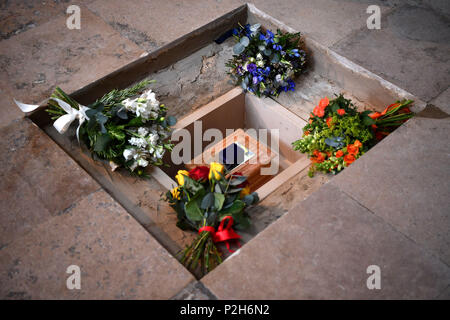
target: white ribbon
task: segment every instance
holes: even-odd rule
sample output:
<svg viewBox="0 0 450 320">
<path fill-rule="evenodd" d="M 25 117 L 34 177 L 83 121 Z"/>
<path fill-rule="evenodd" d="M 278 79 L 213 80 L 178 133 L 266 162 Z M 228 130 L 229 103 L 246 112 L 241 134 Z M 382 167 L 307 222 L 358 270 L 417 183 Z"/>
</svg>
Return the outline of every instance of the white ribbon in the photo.
<svg viewBox="0 0 450 320">
<path fill-rule="evenodd" d="M 91 108 L 81 105 L 79 105 L 79 109 L 72 108 L 69 104 L 57 98 L 52 98 L 50 99 L 56 101 L 59 106 L 67 113 L 59 117 L 53 124 L 55 128 L 60 134 L 64 134 L 67 130 L 72 122 L 77 119 L 79 120 L 79 124 L 76 131 L 77 140 L 79 141 L 79 130 L 84 121 L 89 119 L 85 112 Z M 17 105 L 24 113 L 32 112 L 40 106 L 36 105 L 25 104 L 18 101 L 14 99 L 14 100 Z"/>
</svg>

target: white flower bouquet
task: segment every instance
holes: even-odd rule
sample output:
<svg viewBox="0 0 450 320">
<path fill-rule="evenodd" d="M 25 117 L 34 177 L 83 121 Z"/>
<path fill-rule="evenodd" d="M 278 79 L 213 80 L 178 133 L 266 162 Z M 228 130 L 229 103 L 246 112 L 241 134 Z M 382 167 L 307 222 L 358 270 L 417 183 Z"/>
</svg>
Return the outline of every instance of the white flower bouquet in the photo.
<svg viewBox="0 0 450 320">
<path fill-rule="evenodd" d="M 145 80 L 132 87 L 122 90 L 114 90 L 108 93 L 94 103 L 87 106 L 82 106 L 57 87 L 49 99 L 47 111 L 55 121 L 54 126 L 59 133 L 64 133 L 76 118 L 79 122 L 77 130 L 77 138 L 85 143 L 93 154 L 101 159 L 108 160 L 113 170 L 121 166 L 126 168 L 131 172 L 139 176 L 145 176 L 145 168 L 149 165 L 163 166 L 163 156 L 167 150 L 172 151 L 173 145 L 169 139 L 172 126 L 177 122 L 173 116 L 167 116 L 167 108 L 157 100 L 154 92 L 150 89 L 144 90 L 152 81 Z M 38 106 L 24 104 L 16 101 L 17 105 L 27 113 Z"/>
</svg>

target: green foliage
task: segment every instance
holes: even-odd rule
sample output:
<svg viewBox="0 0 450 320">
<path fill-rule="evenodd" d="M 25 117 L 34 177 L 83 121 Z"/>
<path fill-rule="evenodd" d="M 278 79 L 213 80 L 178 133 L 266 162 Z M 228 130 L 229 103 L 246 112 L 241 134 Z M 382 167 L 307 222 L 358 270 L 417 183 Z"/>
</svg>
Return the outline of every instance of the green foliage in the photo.
<svg viewBox="0 0 450 320">
<path fill-rule="evenodd" d="M 128 98 L 132 97 L 138 94 L 150 84 L 156 82 L 155 80 L 144 80 L 131 87 L 127 88 L 121 90 L 115 89 L 109 92 L 96 101 L 96 103 L 101 103 L 107 106 L 113 106 Z"/>
</svg>

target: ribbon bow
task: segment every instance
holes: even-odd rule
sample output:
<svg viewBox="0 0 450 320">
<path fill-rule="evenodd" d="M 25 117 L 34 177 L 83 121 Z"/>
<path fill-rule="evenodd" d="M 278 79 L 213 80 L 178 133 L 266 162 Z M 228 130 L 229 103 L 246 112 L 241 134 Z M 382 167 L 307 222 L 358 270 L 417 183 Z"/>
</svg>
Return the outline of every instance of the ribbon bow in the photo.
<svg viewBox="0 0 450 320">
<path fill-rule="evenodd" d="M 55 128 L 60 134 L 64 134 L 74 120 L 78 119 L 79 123 L 76 132 L 77 139 L 79 143 L 79 130 L 81 126 L 85 120 L 89 120 L 89 118 L 86 114 L 86 111 L 90 110 L 90 108 L 79 104 L 79 109 L 72 108 L 69 104 L 57 98 L 52 98 L 50 99 L 56 101 L 59 106 L 67 113 L 59 118 L 52 124 Z M 22 111 L 26 113 L 31 112 L 37 109 L 41 105 L 34 105 L 22 103 L 14 99 L 14 100 L 17 105 Z"/>
<path fill-rule="evenodd" d="M 230 241 L 235 240 L 238 246 L 241 247 L 238 239 L 242 238 L 232 229 L 233 221 L 232 216 L 227 216 L 222 219 L 217 231 L 213 227 L 209 226 L 205 226 L 199 229 L 199 233 L 204 232 L 202 231 L 210 232 L 212 236 L 213 242 L 217 243 L 220 242 L 224 242 L 229 252 L 232 253 L 235 251 L 230 249 Z M 227 225 L 224 223 L 228 221 Z"/>
</svg>

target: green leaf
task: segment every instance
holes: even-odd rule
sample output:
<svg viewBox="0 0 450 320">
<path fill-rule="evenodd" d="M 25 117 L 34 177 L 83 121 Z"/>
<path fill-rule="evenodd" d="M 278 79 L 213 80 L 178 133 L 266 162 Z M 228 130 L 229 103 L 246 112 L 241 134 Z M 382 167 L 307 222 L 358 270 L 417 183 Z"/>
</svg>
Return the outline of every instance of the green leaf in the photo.
<svg viewBox="0 0 450 320">
<path fill-rule="evenodd" d="M 245 36 L 240 39 L 240 44 L 241 44 L 245 47 L 247 47 L 249 45 L 250 41 L 248 37 Z"/>
<path fill-rule="evenodd" d="M 244 176 L 233 176 L 233 178 L 229 183 L 230 186 L 237 186 L 241 184 L 247 180 L 248 179 Z"/>
<path fill-rule="evenodd" d="M 185 209 L 186 215 L 189 220 L 193 222 L 197 222 L 202 220 L 203 219 L 203 215 L 195 199 L 191 199 L 190 201 L 185 204 Z"/>
<path fill-rule="evenodd" d="M 235 200 L 237 199 L 238 195 L 239 194 L 235 194 L 231 195 L 227 194 L 225 198 L 225 201 L 223 205 L 223 208 L 227 208 L 231 207 Z"/>
<path fill-rule="evenodd" d="M 255 192 L 254 192 L 250 195 L 252 195 L 254 200 L 253 204 L 254 204 L 258 203 L 260 199 L 259 200 L 259 195 Z"/>
<path fill-rule="evenodd" d="M 218 193 L 223 193 L 223 190 L 220 183 L 221 182 L 217 183 L 216 182 L 214 189 L 215 192 Z"/>
<path fill-rule="evenodd" d="M 225 200 L 225 196 L 223 194 L 219 193 L 214 193 L 214 206 L 217 211 L 220 211 L 222 208 Z"/>
<path fill-rule="evenodd" d="M 254 198 L 252 194 L 248 194 L 250 195 L 246 195 L 242 200 L 247 206 L 249 206 L 253 204 L 254 200 Z"/>
<path fill-rule="evenodd" d="M 331 106 L 331 111 L 334 113 L 336 113 L 338 109 L 340 109 L 339 105 L 336 103 L 332 103 Z"/>
<path fill-rule="evenodd" d="M 241 191 L 243 188 L 232 188 L 234 189 L 230 189 L 226 192 L 229 194 L 237 193 Z"/>
<path fill-rule="evenodd" d="M 131 127 L 138 127 L 143 125 L 143 121 L 142 121 L 141 117 L 136 117 L 132 119 L 131 119 L 126 126 Z"/>
<path fill-rule="evenodd" d="M 177 119 L 173 116 L 169 116 L 165 119 L 167 120 L 167 124 L 170 126 L 174 126 L 177 122 Z"/>
<path fill-rule="evenodd" d="M 215 197 L 213 193 L 209 192 L 203 198 L 200 205 L 201 209 L 207 209 L 213 206 L 214 205 Z"/>
<path fill-rule="evenodd" d="M 126 120 L 128 119 L 128 114 L 126 109 L 123 105 L 119 104 L 117 104 L 112 108 L 111 113 L 114 116 L 116 116 L 121 119 Z"/>
<path fill-rule="evenodd" d="M 204 192 L 204 188 L 202 184 L 194 180 L 189 177 L 185 176 L 184 179 L 184 188 L 192 193 L 196 195 L 199 191 L 203 190 Z"/>
<path fill-rule="evenodd" d="M 244 202 L 240 200 L 236 200 L 229 208 L 225 208 L 222 210 L 220 212 L 221 215 L 228 215 L 240 212 L 244 209 L 245 205 L 245 203 Z"/>
<path fill-rule="evenodd" d="M 105 151 L 106 148 L 109 143 L 112 139 L 111 138 L 108 134 L 100 134 L 99 136 L 98 134 L 94 147 L 94 151 L 97 152 L 101 152 Z"/>
<path fill-rule="evenodd" d="M 118 140 L 121 141 L 125 140 L 126 136 L 125 132 L 123 131 L 123 127 L 121 126 L 117 126 L 111 125 L 107 127 L 108 131 L 108 132 L 113 138 Z"/>
<path fill-rule="evenodd" d="M 372 118 L 371 118 L 368 116 L 364 116 L 362 119 L 363 123 L 367 126 L 369 126 L 376 123 L 375 122 Z"/>
<path fill-rule="evenodd" d="M 236 44 L 233 48 L 233 50 L 234 54 L 238 55 L 242 53 L 243 51 L 244 53 L 245 48 L 244 44 L 243 46 L 240 42 Z"/>
<path fill-rule="evenodd" d="M 276 53 L 275 53 L 272 58 L 271 61 L 271 63 L 278 63 L 280 60 L 280 54 Z"/>
</svg>

